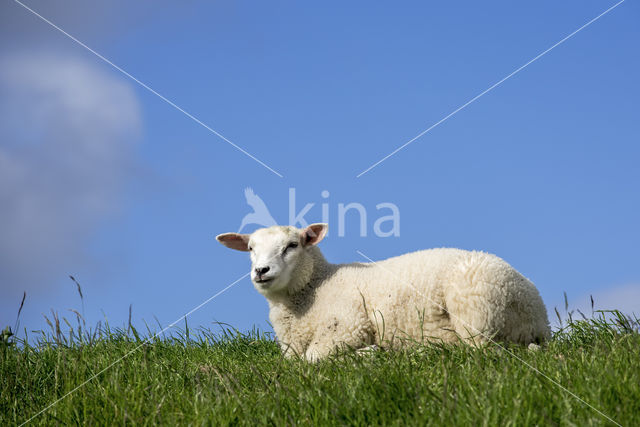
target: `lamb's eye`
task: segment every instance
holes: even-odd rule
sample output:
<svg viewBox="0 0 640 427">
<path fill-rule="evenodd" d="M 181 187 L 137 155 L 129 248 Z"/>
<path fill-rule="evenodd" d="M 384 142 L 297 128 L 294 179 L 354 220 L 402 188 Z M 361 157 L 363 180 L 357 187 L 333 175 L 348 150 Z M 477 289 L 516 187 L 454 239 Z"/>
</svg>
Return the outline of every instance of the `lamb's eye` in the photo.
<svg viewBox="0 0 640 427">
<path fill-rule="evenodd" d="M 252 247 L 248 247 L 248 250 L 251 251 L 254 249 Z"/>
<path fill-rule="evenodd" d="M 298 247 L 298 243 L 291 243 L 283 250 L 283 254 L 287 252 L 287 250 Z"/>
</svg>

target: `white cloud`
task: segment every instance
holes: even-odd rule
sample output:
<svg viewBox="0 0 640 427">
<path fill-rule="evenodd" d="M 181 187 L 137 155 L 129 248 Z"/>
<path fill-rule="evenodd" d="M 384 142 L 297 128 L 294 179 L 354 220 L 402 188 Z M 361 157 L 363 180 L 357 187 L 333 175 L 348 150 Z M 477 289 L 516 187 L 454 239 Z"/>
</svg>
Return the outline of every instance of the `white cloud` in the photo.
<svg viewBox="0 0 640 427">
<path fill-rule="evenodd" d="M 45 52 L 0 57 L 0 290 L 11 288 L 27 289 L 50 279 L 54 269 L 62 268 L 68 272 L 68 261 L 83 257 L 91 233 L 103 220 L 116 212 L 123 183 L 129 175 L 133 164 L 134 144 L 140 134 L 141 120 L 138 101 L 130 85 L 83 60 L 73 57 L 58 57 Z"/>
<path fill-rule="evenodd" d="M 616 287 L 596 292 L 593 296 L 596 311 L 597 310 L 609 310 L 616 309 L 626 314 L 634 313 L 640 318 L 640 285 L 633 284 L 631 285 Z"/>
<path fill-rule="evenodd" d="M 573 319 L 583 319 L 577 310 L 580 310 L 585 316 L 590 317 L 592 313 L 591 300 L 592 295 L 594 303 L 593 310 L 618 310 L 627 315 L 634 315 L 640 319 L 640 285 L 636 284 L 611 287 L 583 295 L 577 298 L 568 297 L 569 307 L 569 311 L 574 311 Z M 563 318 L 566 319 L 564 305 L 564 301 L 560 301 L 552 306 L 548 306 L 549 315 L 552 325 L 558 326 L 558 319 L 553 307 L 557 308 Z"/>
</svg>

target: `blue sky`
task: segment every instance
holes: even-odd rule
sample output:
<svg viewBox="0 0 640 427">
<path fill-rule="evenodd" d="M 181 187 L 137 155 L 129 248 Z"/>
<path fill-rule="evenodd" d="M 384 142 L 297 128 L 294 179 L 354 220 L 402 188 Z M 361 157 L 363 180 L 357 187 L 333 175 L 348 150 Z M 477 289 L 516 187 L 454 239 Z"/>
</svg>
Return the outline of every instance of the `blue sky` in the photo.
<svg viewBox="0 0 640 427">
<path fill-rule="evenodd" d="M 537 284 L 551 314 L 566 290 L 573 307 L 587 307 L 590 293 L 600 307 L 640 312 L 639 142 L 640 5 L 629 0 L 360 178 L 362 171 L 593 18 L 616 2 L 540 2 L 524 5 L 511 2 L 378 5 L 362 2 L 312 4 L 223 2 L 107 2 L 88 6 L 79 1 L 55 2 L 29 0 L 24 3 L 283 175 L 278 177 L 15 3 L 7 0 L 0 7 L 0 291 L 0 326 L 13 325 L 23 291 L 28 292 L 20 326 L 30 331 L 46 327 L 42 314 L 54 310 L 67 317 L 81 305 L 69 273 L 83 285 L 86 318 L 92 324 L 106 317 L 113 325 L 125 325 L 131 303 L 135 324 L 169 324 L 249 271 L 249 257 L 217 244 L 214 235 L 235 230 L 251 208 L 245 203 L 244 188 L 253 187 L 279 223 L 288 222 L 289 189 L 295 187 L 298 211 L 307 203 L 316 203 L 305 217 L 308 222 L 321 221 L 323 202 L 329 210 L 330 235 L 321 246 L 331 262 L 363 261 L 356 249 L 375 260 L 429 247 L 451 246 L 497 253 Z M 266 302 L 245 279 L 188 317 L 190 325 L 207 327 L 217 320 L 244 330 L 256 325 L 268 330 Z M 400 211 L 400 237 L 373 236 L 373 222 L 383 214 L 374 207 L 383 202 L 394 203 Z M 357 215 L 347 216 L 345 237 L 337 236 L 338 203 L 360 202 L 367 210 L 367 237 L 360 236 Z"/>
</svg>

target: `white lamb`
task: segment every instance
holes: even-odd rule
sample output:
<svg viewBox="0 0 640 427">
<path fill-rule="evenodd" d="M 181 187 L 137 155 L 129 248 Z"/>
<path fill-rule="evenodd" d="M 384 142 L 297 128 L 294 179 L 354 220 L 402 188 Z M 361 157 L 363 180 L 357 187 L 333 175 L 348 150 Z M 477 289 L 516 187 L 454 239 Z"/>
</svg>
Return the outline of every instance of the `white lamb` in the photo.
<svg viewBox="0 0 640 427">
<path fill-rule="evenodd" d="M 455 342 L 465 341 L 480 344 L 493 340 L 527 344 L 547 340 L 550 336 L 550 329 L 544 304 L 535 286 L 502 259 L 487 253 L 444 248 L 419 251 L 373 263 L 329 264 L 316 245 L 325 237 L 328 228 L 326 224 L 313 224 L 304 229 L 287 226 L 276 226 L 260 229 L 251 234 L 228 233 L 217 236 L 218 241 L 230 248 L 251 253 L 252 266 L 251 279 L 256 289 L 267 298 L 270 308 L 270 320 L 286 357 L 300 355 L 309 360 L 318 360 L 343 347 L 360 349 L 375 345 L 390 348 L 426 341 Z"/>
</svg>

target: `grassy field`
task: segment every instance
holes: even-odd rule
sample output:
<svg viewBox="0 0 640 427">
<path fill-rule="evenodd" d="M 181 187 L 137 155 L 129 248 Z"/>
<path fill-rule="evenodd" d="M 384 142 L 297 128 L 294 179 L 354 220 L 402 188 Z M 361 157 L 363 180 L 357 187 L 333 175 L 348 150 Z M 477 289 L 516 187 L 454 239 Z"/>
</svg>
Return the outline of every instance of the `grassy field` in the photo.
<svg viewBox="0 0 640 427">
<path fill-rule="evenodd" d="M 0 343 L 0 425 L 20 424 L 29 420 L 33 424 L 262 424 L 461 425 L 615 425 L 594 408 L 621 425 L 640 425 L 640 336 L 637 322 L 614 314 L 607 321 L 602 313 L 595 319 L 572 321 L 537 353 L 515 345 L 506 350 L 494 345 L 479 349 L 465 346 L 421 345 L 410 351 L 387 352 L 379 350 L 365 356 L 347 352 L 316 364 L 283 359 L 272 337 L 255 331 L 243 334 L 222 327 L 215 333 L 203 329 L 195 333 L 185 328 L 169 337 L 144 339 L 132 328 L 83 330 L 80 325 L 63 333 L 59 320 L 51 319 L 52 332 L 27 346 L 5 332 Z M 550 381 L 556 381 L 589 404 L 585 403 Z"/>
</svg>

